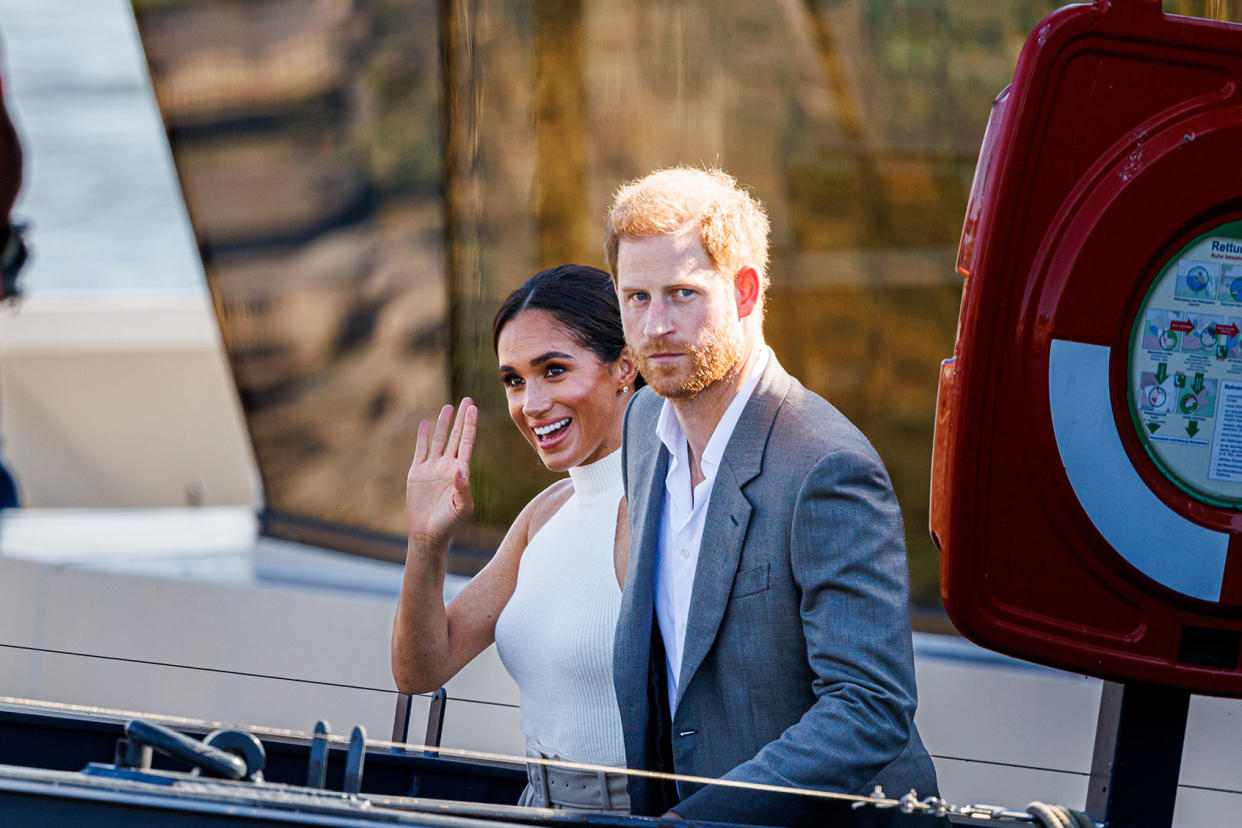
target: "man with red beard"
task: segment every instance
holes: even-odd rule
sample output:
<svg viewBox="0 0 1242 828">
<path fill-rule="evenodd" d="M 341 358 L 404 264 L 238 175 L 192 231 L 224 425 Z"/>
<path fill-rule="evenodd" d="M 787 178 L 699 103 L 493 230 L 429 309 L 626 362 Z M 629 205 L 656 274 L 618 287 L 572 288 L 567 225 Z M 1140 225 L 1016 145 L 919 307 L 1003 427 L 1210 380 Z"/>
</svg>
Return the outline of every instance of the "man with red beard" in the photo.
<svg viewBox="0 0 1242 828">
<path fill-rule="evenodd" d="M 763 340 L 768 221 L 761 205 L 719 169 L 674 168 L 658 171 L 619 189 L 608 215 L 607 253 L 620 301 L 626 340 L 650 388 L 637 394 L 627 410 L 623 449 L 632 546 L 614 653 L 614 676 L 630 767 L 793 788 L 869 795 L 877 784 L 894 797 L 915 788 L 920 798 L 936 794 L 935 771 L 913 723 L 916 701 L 902 520 L 885 468 L 868 442 L 835 408 L 785 373 Z M 820 797 L 630 778 L 633 813 L 759 824 L 882 825 L 906 815 Z"/>
</svg>

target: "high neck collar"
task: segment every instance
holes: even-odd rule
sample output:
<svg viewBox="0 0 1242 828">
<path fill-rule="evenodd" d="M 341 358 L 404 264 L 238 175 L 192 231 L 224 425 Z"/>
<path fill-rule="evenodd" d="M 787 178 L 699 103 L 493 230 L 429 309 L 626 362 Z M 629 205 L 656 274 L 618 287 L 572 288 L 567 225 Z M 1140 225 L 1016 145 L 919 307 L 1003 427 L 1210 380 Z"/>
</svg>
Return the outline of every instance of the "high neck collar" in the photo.
<svg viewBox="0 0 1242 828">
<path fill-rule="evenodd" d="M 598 500 L 619 498 L 623 493 L 621 458 L 620 449 L 592 463 L 580 466 L 571 467 L 568 471 L 573 484 L 575 498 L 581 503 L 594 502 Z"/>
</svg>

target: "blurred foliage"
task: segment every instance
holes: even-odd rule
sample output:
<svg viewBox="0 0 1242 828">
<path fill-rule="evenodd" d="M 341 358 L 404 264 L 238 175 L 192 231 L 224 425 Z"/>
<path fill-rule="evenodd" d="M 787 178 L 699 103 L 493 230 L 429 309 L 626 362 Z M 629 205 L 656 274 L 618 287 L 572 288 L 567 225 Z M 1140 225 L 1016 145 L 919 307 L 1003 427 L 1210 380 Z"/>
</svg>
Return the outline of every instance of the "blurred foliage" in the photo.
<svg viewBox="0 0 1242 828">
<path fill-rule="evenodd" d="M 1163 0 L 1163 9 L 1165 13 L 1207 18 L 1217 20 L 1236 22 L 1242 22 L 1242 0 Z"/>
<path fill-rule="evenodd" d="M 952 353 L 961 283 L 952 265 L 978 147 L 994 96 L 1007 84 L 1025 36 L 1057 2 L 1001 0 L 983 4 L 933 0 L 839 0 L 747 4 L 629 0 L 586 5 L 575 31 L 554 36 L 578 38 L 582 65 L 561 70 L 580 73 L 587 105 L 585 122 L 560 125 L 588 145 L 585 161 L 572 162 L 570 152 L 539 161 L 540 91 L 533 82 L 546 33 L 529 22 L 541 3 L 468 2 L 471 25 L 457 33 L 457 115 L 472 146 L 450 145 L 459 174 L 450 185 L 482 193 L 477 199 L 462 198 L 452 220 L 467 228 L 458 238 L 457 390 L 479 396 L 486 424 L 476 474 L 480 522 L 503 526 L 539 488 L 551 481 L 508 426 L 485 323 L 503 294 L 550 261 L 538 240 L 548 234 L 547 217 L 531 210 L 538 189 L 551 181 L 564 192 L 567 179 L 585 190 L 592 235 L 579 260 L 602 267 L 602 216 L 614 187 L 661 165 L 716 163 L 738 177 L 764 201 L 773 219 L 772 285 L 765 331 L 785 367 L 835 404 L 869 436 L 889 467 L 906 519 L 914 602 L 938 607 L 938 559 L 926 529 L 932 432 L 939 361 Z"/>
</svg>

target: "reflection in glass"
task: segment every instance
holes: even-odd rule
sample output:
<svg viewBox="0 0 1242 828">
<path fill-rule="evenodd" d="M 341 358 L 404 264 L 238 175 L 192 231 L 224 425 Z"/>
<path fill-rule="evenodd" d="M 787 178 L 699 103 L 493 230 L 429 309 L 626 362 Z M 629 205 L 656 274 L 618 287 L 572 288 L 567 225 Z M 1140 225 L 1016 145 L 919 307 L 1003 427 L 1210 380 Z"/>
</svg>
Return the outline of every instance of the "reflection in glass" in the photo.
<svg viewBox="0 0 1242 828">
<path fill-rule="evenodd" d="M 392 554 L 399 554 L 404 534 L 402 458 L 413 449 L 416 424 L 449 396 L 448 299 L 444 260 L 439 56 L 435 3 L 356 3 L 349 0 L 261 0 L 247 3 L 136 2 L 142 38 L 261 470 L 269 525 L 307 537 L 333 523 L 354 529 L 353 543 L 383 550 L 385 534 Z"/>
<path fill-rule="evenodd" d="M 538 268 L 567 261 L 602 266 L 602 212 L 617 185 L 657 167 L 680 163 L 720 165 L 752 188 L 768 207 L 774 227 L 767 336 L 786 368 L 835 404 L 867 433 L 888 465 L 906 516 L 915 601 L 937 604 L 936 556 L 925 527 L 938 361 L 952 352 L 961 284 L 953 260 L 974 165 L 992 99 L 1008 81 L 1024 35 L 1059 2 L 1026 0 L 962 3 L 949 0 L 782 0 L 756 3 L 582 0 L 253 0 L 243 3 L 135 0 L 143 40 L 261 466 L 269 516 L 287 529 L 341 523 L 398 557 L 404 548 L 403 481 L 417 423 L 454 395 L 472 394 L 483 407 L 473 480 L 477 510 L 466 545 L 487 552 L 533 493 L 552 480 L 508 421 L 491 346 L 490 318 L 502 297 Z M 477 557 L 453 563 L 461 571 L 478 566 Z"/>
</svg>

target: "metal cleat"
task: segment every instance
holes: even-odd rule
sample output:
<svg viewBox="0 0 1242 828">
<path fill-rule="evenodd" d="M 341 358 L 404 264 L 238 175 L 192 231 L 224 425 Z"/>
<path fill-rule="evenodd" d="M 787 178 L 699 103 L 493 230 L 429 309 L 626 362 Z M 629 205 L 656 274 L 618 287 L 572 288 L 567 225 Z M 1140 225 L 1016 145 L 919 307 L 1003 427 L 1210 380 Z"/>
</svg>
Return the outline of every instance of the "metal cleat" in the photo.
<svg viewBox="0 0 1242 828">
<path fill-rule="evenodd" d="M 325 788 L 328 757 L 330 726 L 326 720 L 320 720 L 315 724 L 313 738 L 310 748 L 308 770 L 308 776 L 306 787 L 316 789 Z"/>
<path fill-rule="evenodd" d="M 356 725 L 351 734 L 344 777 L 343 791 L 348 794 L 357 795 L 361 790 L 365 759 L 366 731 L 362 725 Z"/>
</svg>

